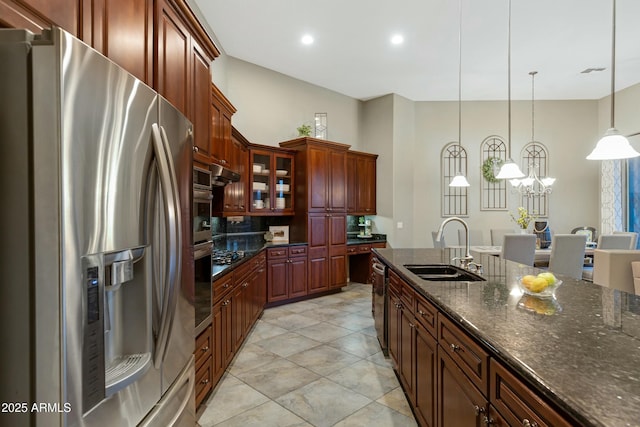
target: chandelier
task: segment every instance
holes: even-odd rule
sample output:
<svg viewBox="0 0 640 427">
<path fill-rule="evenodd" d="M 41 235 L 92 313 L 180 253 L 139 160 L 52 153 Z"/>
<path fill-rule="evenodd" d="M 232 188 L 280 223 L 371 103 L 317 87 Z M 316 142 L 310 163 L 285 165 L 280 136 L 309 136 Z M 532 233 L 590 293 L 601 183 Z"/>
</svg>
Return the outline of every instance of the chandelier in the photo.
<svg viewBox="0 0 640 427">
<path fill-rule="evenodd" d="M 524 196 L 533 197 L 551 193 L 552 189 L 551 187 L 555 181 L 555 178 L 547 177 L 540 179 L 537 175 L 536 170 L 540 165 L 533 163 L 529 165 L 529 172 L 527 177 L 519 179 L 512 179 L 509 181 L 514 188 Z M 532 81 L 532 139 L 531 137 L 533 151 L 535 160 L 535 155 L 538 151 L 536 148 L 536 141 L 534 135 L 535 124 L 534 105 L 534 78 L 538 71 L 532 71 L 528 73 L 531 75 Z"/>
</svg>

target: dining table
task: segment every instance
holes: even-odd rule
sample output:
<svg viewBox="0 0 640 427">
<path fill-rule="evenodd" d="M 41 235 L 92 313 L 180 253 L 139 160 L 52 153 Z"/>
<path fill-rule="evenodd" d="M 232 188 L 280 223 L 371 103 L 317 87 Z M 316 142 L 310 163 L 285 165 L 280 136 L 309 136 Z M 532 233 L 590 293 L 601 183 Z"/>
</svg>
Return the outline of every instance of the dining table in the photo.
<svg viewBox="0 0 640 427">
<path fill-rule="evenodd" d="M 502 246 L 486 245 L 481 245 L 475 246 L 471 245 L 469 249 L 472 256 L 477 257 L 481 255 L 487 255 L 500 256 L 502 252 Z M 548 263 L 551 255 L 551 247 L 547 248 L 536 248 L 535 253 L 535 260 L 536 264 L 540 263 L 541 264 Z M 585 265 L 589 265 L 593 258 L 594 251 L 594 247 L 585 247 Z"/>
</svg>

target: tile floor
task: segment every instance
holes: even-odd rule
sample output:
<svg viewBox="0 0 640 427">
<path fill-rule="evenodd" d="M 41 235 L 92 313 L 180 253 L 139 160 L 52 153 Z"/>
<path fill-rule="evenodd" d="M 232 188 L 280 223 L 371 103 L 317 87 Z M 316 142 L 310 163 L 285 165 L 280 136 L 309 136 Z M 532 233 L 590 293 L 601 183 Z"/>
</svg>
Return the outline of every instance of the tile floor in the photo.
<svg viewBox="0 0 640 427">
<path fill-rule="evenodd" d="M 268 309 L 256 324 L 240 351 L 208 400 L 199 421 L 201 427 L 222 426 L 262 427 L 309 426 L 380 426 L 417 426 L 412 413 L 388 359 L 384 358 L 378 344 L 371 314 L 371 286 L 351 282 L 341 293 Z"/>
</svg>

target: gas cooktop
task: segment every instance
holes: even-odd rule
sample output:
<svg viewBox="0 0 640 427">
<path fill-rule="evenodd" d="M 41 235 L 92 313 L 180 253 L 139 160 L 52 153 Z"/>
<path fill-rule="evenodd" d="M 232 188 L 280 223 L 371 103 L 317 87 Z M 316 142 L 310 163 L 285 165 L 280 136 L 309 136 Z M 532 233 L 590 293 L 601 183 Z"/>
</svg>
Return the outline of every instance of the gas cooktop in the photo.
<svg viewBox="0 0 640 427">
<path fill-rule="evenodd" d="M 239 251 L 225 250 L 215 249 L 212 254 L 212 263 L 215 265 L 229 265 L 245 257 L 244 251 Z"/>
</svg>

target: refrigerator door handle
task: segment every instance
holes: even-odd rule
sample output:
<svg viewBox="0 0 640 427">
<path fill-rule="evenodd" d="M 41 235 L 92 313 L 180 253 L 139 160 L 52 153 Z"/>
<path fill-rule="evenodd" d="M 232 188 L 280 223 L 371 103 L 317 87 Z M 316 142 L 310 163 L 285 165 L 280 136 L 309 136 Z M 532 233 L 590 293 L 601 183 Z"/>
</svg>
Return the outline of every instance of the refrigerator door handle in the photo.
<svg viewBox="0 0 640 427">
<path fill-rule="evenodd" d="M 154 359 L 154 365 L 159 369 L 165 355 L 177 299 L 177 283 L 181 275 L 181 220 L 179 208 L 177 201 L 177 184 L 172 160 L 168 152 L 164 132 L 155 122 L 152 127 L 154 150 L 160 181 L 160 187 L 163 192 L 165 204 L 164 208 L 167 228 L 167 237 L 164 258 L 170 260 L 166 265 L 165 278 L 163 285 L 163 292 L 162 311 L 160 315 L 160 327 Z"/>
</svg>

